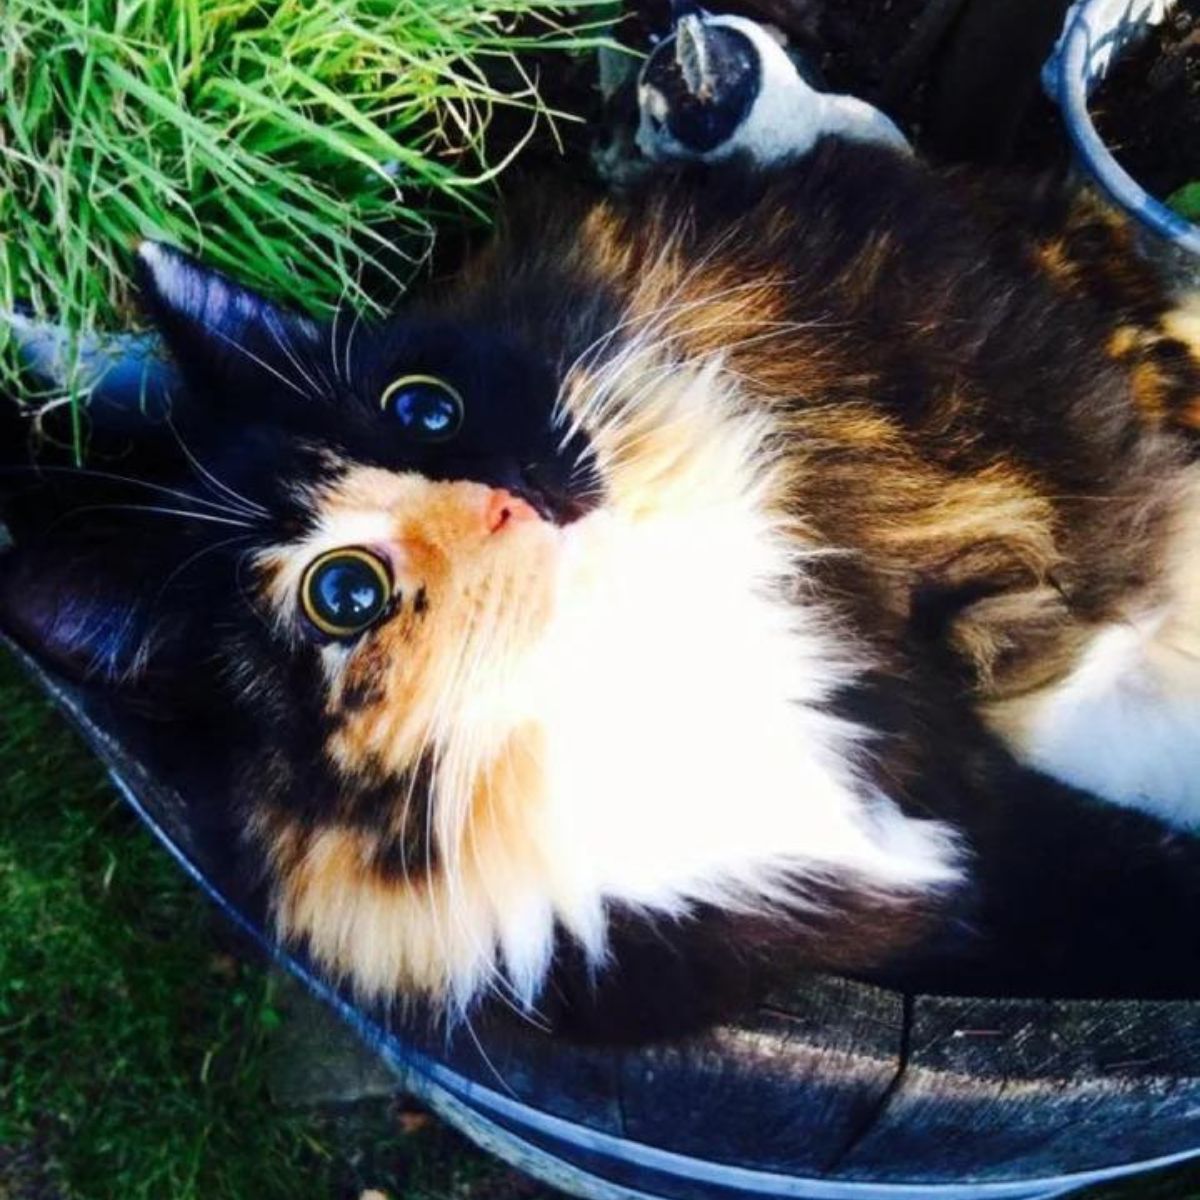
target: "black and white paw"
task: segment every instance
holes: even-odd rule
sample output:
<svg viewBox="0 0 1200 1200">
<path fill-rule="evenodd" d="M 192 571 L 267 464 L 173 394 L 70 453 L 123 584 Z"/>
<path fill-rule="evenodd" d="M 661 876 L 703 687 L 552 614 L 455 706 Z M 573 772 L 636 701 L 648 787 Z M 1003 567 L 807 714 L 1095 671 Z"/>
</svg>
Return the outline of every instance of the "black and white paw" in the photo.
<svg viewBox="0 0 1200 1200">
<path fill-rule="evenodd" d="M 906 153 L 912 152 L 903 134 L 884 113 L 856 97 L 821 92 L 808 81 L 779 41 L 760 24 L 739 16 L 708 14 L 690 4 L 676 2 L 674 30 L 657 45 L 641 70 L 638 84 L 639 124 L 636 143 L 650 161 L 687 159 L 714 163 L 743 153 L 761 164 L 772 164 L 802 156 L 825 134 L 887 145 Z"/>
</svg>

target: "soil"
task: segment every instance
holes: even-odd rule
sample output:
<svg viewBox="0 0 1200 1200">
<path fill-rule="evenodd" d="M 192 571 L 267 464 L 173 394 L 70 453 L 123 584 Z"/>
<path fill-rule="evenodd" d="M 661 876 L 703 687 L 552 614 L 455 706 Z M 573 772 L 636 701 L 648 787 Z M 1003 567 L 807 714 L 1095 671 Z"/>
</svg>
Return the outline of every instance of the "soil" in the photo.
<svg viewBox="0 0 1200 1200">
<path fill-rule="evenodd" d="M 1098 88 L 1091 103 L 1098 130 L 1123 167 L 1149 192 L 1164 199 L 1177 189 L 1200 178 L 1200 0 L 1181 0 L 1168 16 L 1142 43 L 1121 58 Z"/>
</svg>

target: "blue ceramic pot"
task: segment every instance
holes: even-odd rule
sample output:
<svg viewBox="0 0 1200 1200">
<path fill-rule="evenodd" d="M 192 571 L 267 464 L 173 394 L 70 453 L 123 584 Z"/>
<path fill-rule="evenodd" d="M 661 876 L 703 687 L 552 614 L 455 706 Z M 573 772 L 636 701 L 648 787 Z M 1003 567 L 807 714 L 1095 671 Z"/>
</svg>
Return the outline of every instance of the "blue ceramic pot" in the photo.
<svg viewBox="0 0 1200 1200">
<path fill-rule="evenodd" d="M 89 411 L 111 431 L 133 433 L 151 423 L 162 421 L 169 410 L 171 395 L 181 387 L 178 372 L 167 355 L 158 336 L 152 333 L 87 333 L 73 340 L 61 326 L 19 313 L 0 313 L 1 334 L 15 343 L 20 360 L 35 386 L 52 389 L 65 389 L 70 379 L 87 396 Z"/>
<path fill-rule="evenodd" d="M 1078 0 L 1068 12 L 1061 37 L 1043 72 L 1045 88 L 1060 107 L 1081 168 L 1118 205 L 1158 237 L 1193 256 L 1195 266 L 1200 267 L 1200 228 L 1181 217 L 1144 189 L 1120 165 L 1094 126 L 1087 100 L 1124 49 L 1165 18 L 1175 0 Z"/>
</svg>

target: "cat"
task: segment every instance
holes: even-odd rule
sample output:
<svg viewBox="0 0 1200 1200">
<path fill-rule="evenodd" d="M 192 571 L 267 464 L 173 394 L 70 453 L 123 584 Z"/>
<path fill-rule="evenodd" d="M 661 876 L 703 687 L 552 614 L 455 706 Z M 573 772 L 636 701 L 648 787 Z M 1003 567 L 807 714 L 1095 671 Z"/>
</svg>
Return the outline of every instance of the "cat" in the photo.
<svg viewBox="0 0 1200 1200">
<path fill-rule="evenodd" d="M 1200 333 L 1196 308 L 1181 307 L 1137 256 L 1119 219 L 1056 186 L 963 177 L 888 148 L 825 139 L 795 164 L 663 168 L 621 200 L 567 187 L 528 188 L 490 247 L 390 320 L 318 320 L 285 311 L 177 251 L 152 243 L 140 248 L 146 307 L 187 380 L 171 418 L 113 464 L 0 474 L 3 515 L 15 544 L 0 561 L 0 623 L 57 666 L 169 718 L 224 730 L 243 879 L 263 884 L 275 932 L 367 1003 L 407 1000 L 455 1017 L 498 995 L 559 1027 L 650 1036 L 706 1022 L 749 1002 L 782 971 L 833 970 L 899 987 L 1035 995 L 1195 995 L 1200 984 L 1200 790 L 1198 719 Z M 6 458 L 26 462 L 25 433 L 9 432 Z"/>
</svg>

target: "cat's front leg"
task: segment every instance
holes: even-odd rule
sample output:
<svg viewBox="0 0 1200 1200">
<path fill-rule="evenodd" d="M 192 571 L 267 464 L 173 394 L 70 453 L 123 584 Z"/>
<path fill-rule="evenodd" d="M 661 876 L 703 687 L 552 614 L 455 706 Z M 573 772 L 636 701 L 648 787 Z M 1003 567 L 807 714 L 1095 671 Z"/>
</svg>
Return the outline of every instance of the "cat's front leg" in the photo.
<svg viewBox="0 0 1200 1200">
<path fill-rule="evenodd" d="M 884 113 L 856 97 L 822 92 L 812 85 L 773 34 L 753 20 L 731 15 L 710 15 L 676 3 L 676 22 L 671 34 L 657 46 L 640 72 L 638 91 L 640 115 L 637 144 L 651 161 L 682 160 L 716 162 L 745 155 L 762 167 L 785 163 L 806 154 L 822 136 L 839 136 L 851 140 L 883 144 L 908 154 L 911 150 L 903 134 Z"/>
<path fill-rule="evenodd" d="M 973 758 L 972 771 L 985 773 L 991 802 L 967 792 L 959 815 L 972 864 L 970 888 L 959 897 L 963 907 L 941 926 L 945 941 L 902 960 L 884 981 L 915 990 L 1027 996 L 1194 997 L 1200 976 L 1200 838 L 1169 829 L 1145 813 L 1104 803 L 1034 772 L 1019 772 L 991 755 L 986 765 Z"/>
<path fill-rule="evenodd" d="M 1200 831 L 1200 463 L 1193 461 L 1180 475 L 1149 587 L 1113 619 L 1089 630 L 1071 669 L 1038 689 L 984 703 L 984 717 L 1024 762 L 1114 803 L 1147 811 L 1185 830 Z M 1200 294 L 1192 294 L 1164 315 L 1159 326 L 1125 327 L 1114 351 L 1129 361 L 1131 392 L 1144 420 L 1172 436 L 1182 436 L 1200 451 Z"/>
<path fill-rule="evenodd" d="M 1177 503 L 1154 591 L 1120 618 L 1092 630 L 1070 671 L 1039 689 L 984 704 L 984 717 L 1024 762 L 1116 804 L 1148 811 L 1180 828 L 1200 831 L 1200 465 L 1195 465 Z"/>
</svg>

